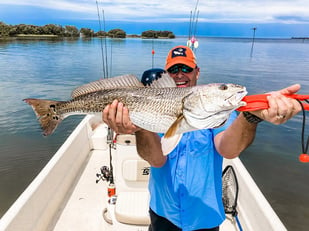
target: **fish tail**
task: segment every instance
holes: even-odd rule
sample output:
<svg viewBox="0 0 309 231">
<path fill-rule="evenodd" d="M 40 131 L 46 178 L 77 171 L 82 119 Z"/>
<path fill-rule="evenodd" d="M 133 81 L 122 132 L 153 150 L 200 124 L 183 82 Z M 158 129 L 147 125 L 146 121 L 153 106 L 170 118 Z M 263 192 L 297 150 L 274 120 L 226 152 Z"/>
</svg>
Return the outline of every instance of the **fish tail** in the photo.
<svg viewBox="0 0 309 231">
<path fill-rule="evenodd" d="M 57 112 L 57 104 L 61 103 L 60 101 L 56 101 L 39 99 L 28 98 L 23 100 L 24 101 L 30 105 L 34 111 L 37 117 L 41 127 L 43 131 L 43 135 L 46 136 L 52 134 L 57 127 L 59 123 L 63 120 L 63 116 Z"/>
</svg>

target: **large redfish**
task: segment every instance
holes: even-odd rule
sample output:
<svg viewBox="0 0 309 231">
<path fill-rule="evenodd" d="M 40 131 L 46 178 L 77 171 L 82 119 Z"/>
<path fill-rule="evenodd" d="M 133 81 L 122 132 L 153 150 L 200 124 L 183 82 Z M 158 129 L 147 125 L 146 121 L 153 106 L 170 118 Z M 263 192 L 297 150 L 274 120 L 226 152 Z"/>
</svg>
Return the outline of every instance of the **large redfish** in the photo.
<svg viewBox="0 0 309 231">
<path fill-rule="evenodd" d="M 75 114 L 86 114 L 101 113 L 104 108 L 116 99 L 124 104 L 129 110 L 129 115 L 132 122 L 136 125 L 144 129 L 154 132 L 161 133 L 165 133 L 165 137 L 169 137 L 189 131 L 208 128 L 214 128 L 222 125 L 228 118 L 231 112 L 237 108 L 246 104 L 242 99 L 247 93 L 245 87 L 234 84 L 226 84 L 216 83 L 185 88 L 177 88 L 173 80 L 167 74 L 163 74 L 162 77 L 154 82 L 151 87 L 145 87 L 132 75 L 128 75 L 105 79 L 90 83 L 80 87 L 72 92 L 72 99 L 68 101 L 58 101 L 26 98 L 24 101 L 31 105 L 37 116 L 43 131 L 43 135 L 51 135 L 61 121 L 68 116 Z"/>
</svg>

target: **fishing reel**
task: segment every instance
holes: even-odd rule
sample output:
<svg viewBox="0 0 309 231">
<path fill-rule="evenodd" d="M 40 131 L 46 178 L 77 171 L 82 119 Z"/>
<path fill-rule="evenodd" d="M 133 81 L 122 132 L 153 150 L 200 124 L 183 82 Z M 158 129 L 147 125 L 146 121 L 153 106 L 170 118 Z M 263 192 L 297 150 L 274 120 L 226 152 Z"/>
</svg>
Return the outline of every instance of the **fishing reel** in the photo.
<svg viewBox="0 0 309 231">
<path fill-rule="evenodd" d="M 112 182 L 113 178 L 112 173 L 109 168 L 110 167 L 104 166 L 103 165 L 100 169 L 100 173 L 97 173 L 96 176 L 97 177 L 96 182 L 97 183 L 101 180 L 103 181 Z"/>
</svg>

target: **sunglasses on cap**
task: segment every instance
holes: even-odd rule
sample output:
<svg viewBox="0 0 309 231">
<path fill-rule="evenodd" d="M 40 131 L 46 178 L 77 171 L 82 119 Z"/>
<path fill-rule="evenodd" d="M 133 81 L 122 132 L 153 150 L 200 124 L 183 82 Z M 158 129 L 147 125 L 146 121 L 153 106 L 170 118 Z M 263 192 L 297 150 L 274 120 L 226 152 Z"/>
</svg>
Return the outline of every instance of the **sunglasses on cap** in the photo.
<svg viewBox="0 0 309 231">
<path fill-rule="evenodd" d="M 174 65 L 168 69 L 167 70 L 169 73 L 174 74 L 178 73 L 180 70 L 184 73 L 191 73 L 193 70 L 194 69 L 186 65 L 182 64 L 177 64 L 175 65 Z"/>
</svg>

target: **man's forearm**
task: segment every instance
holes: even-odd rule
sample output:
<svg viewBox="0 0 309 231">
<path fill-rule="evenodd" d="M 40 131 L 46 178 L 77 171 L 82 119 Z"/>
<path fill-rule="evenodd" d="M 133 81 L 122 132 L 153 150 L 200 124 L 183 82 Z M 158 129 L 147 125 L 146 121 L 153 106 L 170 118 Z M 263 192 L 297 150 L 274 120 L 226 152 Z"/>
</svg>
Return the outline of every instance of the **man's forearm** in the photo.
<svg viewBox="0 0 309 231">
<path fill-rule="evenodd" d="M 249 122 L 245 119 L 242 112 L 236 119 L 225 131 L 218 134 L 215 138 L 215 142 L 217 150 L 220 154 L 226 158 L 234 158 L 236 157 L 253 142 L 255 137 L 257 125 Z"/>
<path fill-rule="evenodd" d="M 140 156 L 148 162 L 151 166 L 156 167 L 162 167 L 166 161 L 166 156 L 164 156 L 162 151 L 161 144 L 161 138 L 155 133 L 147 131 L 142 129 L 143 130 L 140 130 L 135 133 L 136 137 L 136 141 L 137 151 Z"/>
</svg>

